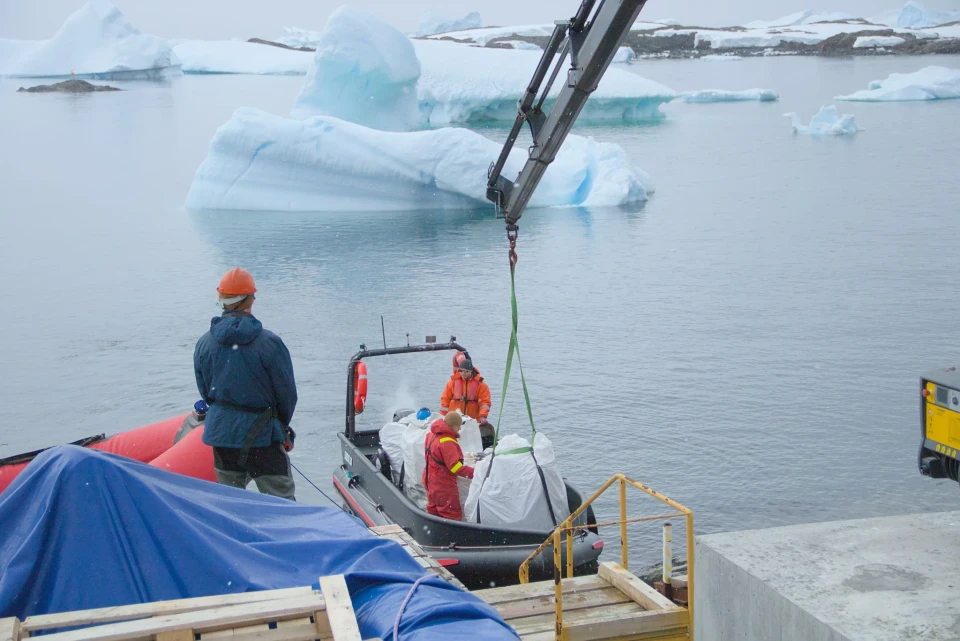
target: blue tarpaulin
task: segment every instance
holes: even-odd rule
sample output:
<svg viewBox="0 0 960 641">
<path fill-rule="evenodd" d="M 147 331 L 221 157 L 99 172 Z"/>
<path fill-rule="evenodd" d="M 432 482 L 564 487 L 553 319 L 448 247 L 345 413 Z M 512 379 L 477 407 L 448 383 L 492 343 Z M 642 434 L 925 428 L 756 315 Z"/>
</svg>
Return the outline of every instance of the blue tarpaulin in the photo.
<svg viewBox="0 0 960 641">
<path fill-rule="evenodd" d="M 0 617 L 17 617 L 163 600 L 312 585 L 318 587 L 319 576 L 344 574 L 363 637 L 392 640 L 394 622 L 402 601 L 424 570 L 395 542 L 373 536 L 359 521 L 338 509 L 304 505 L 166 472 L 125 458 L 72 446 L 62 446 L 43 453 L 0 495 Z M 495 641 L 518 638 L 492 607 L 434 576 L 420 583 L 403 612 L 399 636 L 401 641 L 465 638 Z"/>
</svg>

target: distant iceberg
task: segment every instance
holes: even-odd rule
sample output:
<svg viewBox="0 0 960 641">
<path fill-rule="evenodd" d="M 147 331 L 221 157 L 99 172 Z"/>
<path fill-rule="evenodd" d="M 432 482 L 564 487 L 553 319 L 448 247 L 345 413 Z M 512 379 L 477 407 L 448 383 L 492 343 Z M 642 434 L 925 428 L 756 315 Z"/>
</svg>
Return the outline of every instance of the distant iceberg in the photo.
<svg viewBox="0 0 960 641">
<path fill-rule="evenodd" d="M 201 74 L 248 74 L 271 75 L 306 75 L 313 57 L 311 52 L 296 51 L 262 44 L 238 41 L 212 41 L 184 40 L 175 42 L 173 48 L 174 52 L 181 61 L 181 69 L 184 73 Z"/>
<path fill-rule="evenodd" d="M 776 91 L 757 88 L 737 91 L 711 89 L 696 91 L 680 92 L 679 101 L 687 103 L 703 103 L 749 101 L 769 102 L 779 100 L 779 95 Z"/>
<path fill-rule="evenodd" d="M 635 53 L 629 46 L 620 46 L 616 52 L 612 61 L 614 63 L 629 63 L 637 57 Z"/>
<path fill-rule="evenodd" d="M 902 9 L 889 11 L 868 20 L 872 23 L 901 28 L 920 29 L 934 27 L 960 20 L 960 10 L 955 10 L 943 12 L 936 12 L 926 9 L 921 3 L 910 0 L 906 3 Z"/>
<path fill-rule="evenodd" d="M 960 70 L 937 66 L 928 66 L 916 72 L 904 74 L 894 73 L 884 80 L 877 80 L 869 83 L 868 88 L 845 96 L 836 96 L 835 100 L 873 102 L 902 101 L 922 101 L 960 98 Z"/>
<path fill-rule="evenodd" d="M 433 126 L 442 126 L 457 123 L 492 121 L 511 121 L 516 117 L 518 101 L 522 96 L 541 57 L 540 52 L 506 49 L 475 47 L 435 40 L 414 40 L 413 45 L 422 67 L 418 90 L 420 122 Z M 659 106 L 674 99 L 677 94 L 670 88 L 623 69 L 611 68 L 604 75 L 597 89 L 587 102 L 580 116 L 580 121 L 611 120 L 625 122 L 649 121 L 664 117 Z M 559 81 L 554 84 L 550 97 L 555 97 L 563 84 Z"/>
<path fill-rule="evenodd" d="M 479 12 L 473 11 L 461 18 L 451 18 L 441 13 L 432 10 L 424 13 L 420 21 L 416 35 L 421 37 L 443 33 L 463 30 L 479 28 L 483 26 L 482 20 Z"/>
<path fill-rule="evenodd" d="M 310 68 L 291 112 L 293 118 L 304 118 L 316 115 L 329 115 L 377 129 L 393 131 L 407 131 L 418 126 L 417 84 L 421 74 L 421 66 L 410 40 L 394 28 L 368 13 L 345 7 L 339 8 L 330 16 L 321 36 Z"/>
<path fill-rule="evenodd" d="M 856 123 L 853 115 L 847 114 L 841 115 L 835 106 L 823 106 L 811 120 L 809 125 L 803 125 L 796 113 L 783 114 L 790 118 L 795 133 L 818 136 L 825 135 L 851 135 L 863 130 Z"/>
<path fill-rule="evenodd" d="M 749 29 L 763 29 L 775 27 L 781 27 L 805 25 L 823 22 L 832 22 L 858 19 L 858 17 L 848 13 L 842 12 L 814 12 L 812 9 L 799 12 L 787 15 L 775 20 L 765 21 L 759 20 L 746 23 L 742 26 Z"/>
<path fill-rule="evenodd" d="M 305 48 L 315 49 L 320 40 L 321 32 L 294 27 L 283 27 L 284 35 L 276 39 L 276 42 L 294 48 Z"/>
<path fill-rule="evenodd" d="M 475 208 L 489 205 L 485 198 L 487 168 L 500 152 L 500 145 L 471 130 L 452 128 L 404 133 L 382 132 L 330 117 L 319 116 L 305 120 L 286 119 L 251 108 L 241 108 L 215 133 L 207 157 L 197 171 L 185 203 L 188 209 L 313 211 L 426 210 Z M 636 171 L 620 146 L 577 136 L 569 136 L 531 201 L 531 206 L 616 206 L 646 200 L 646 192 L 641 181 L 650 178 Z M 517 174 L 527 156 L 523 149 L 509 157 L 504 174 L 510 176 Z"/>
<path fill-rule="evenodd" d="M 0 76 L 13 77 L 67 77 L 71 76 L 91 78 L 145 78 L 162 76 L 169 71 L 175 71 L 181 64 L 166 40 L 139 32 L 117 8 L 105 0 L 92 0 L 70 16 L 51 39 L 37 41 L 0 39 Z"/>
</svg>

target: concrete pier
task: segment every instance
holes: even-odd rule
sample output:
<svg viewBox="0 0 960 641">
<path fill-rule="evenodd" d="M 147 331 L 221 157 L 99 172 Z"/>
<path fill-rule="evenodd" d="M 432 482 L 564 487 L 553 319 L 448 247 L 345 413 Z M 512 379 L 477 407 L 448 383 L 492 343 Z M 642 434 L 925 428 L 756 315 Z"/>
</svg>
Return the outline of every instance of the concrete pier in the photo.
<svg viewBox="0 0 960 641">
<path fill-rule="evenodd" d="M 696 540 L 695 589 L 695 636 L 698 641 L 929 641 L 960 641 L 960 511 L 801 525 L 703 536 Z"/>
</svg>

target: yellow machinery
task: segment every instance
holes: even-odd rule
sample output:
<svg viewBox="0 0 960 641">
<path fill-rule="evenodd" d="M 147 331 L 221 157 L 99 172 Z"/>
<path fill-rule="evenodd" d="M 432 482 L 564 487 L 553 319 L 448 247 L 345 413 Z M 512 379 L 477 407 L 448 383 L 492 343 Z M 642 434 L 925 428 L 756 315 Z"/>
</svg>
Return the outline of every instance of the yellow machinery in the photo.
<svg viewBox="0 0 960 641">
<path fill-rule="evenodd" d="M 934 478 L 949 478 L 958 482 L 960 442 L 960 374 L 955 367 L 931 373 L 921 378 L 921 414 L 922 440 L 919 456 L 919 467 L 922 474 Z"/>
</svg>

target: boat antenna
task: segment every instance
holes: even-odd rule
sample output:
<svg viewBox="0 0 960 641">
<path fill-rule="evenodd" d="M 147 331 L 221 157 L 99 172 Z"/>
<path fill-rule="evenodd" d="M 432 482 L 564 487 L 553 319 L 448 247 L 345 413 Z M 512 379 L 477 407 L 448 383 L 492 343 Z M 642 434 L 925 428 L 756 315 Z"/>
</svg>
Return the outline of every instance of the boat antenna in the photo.
<svg viewBox="0 0 960 641">
<path fill-rule="evenodd" d="M 385 333 L 384 318 L 382 314 L 381 316 L 381 324 L 384 348 L 386 351 L 387 347 L 385 336 Z"/>
</svg>

